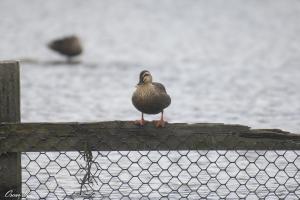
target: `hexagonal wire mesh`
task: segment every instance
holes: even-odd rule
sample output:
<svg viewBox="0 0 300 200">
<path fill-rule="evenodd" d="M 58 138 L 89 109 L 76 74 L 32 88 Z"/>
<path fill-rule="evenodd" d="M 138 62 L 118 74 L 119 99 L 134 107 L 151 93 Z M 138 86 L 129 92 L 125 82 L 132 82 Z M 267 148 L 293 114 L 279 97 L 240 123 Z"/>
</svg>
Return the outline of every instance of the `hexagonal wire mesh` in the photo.
<svg viewBox="0 0 300 200">
<path fill-rule="evenodd" d="M 91 162 L 87 163 L 82 155 L 78 152 L 34 152 L 22 154 L 22 184 L 23 193 L 28 194 L 26 199 L 39 199 L 43 198 L 50 199 L 178 199 L 182 198 L 193 199 L 282 199 L 300 199 L 300 151 L 257 151 L 253 150 L 243 151 L 202 151 L 104 151 L 92 152 Z"/>
</svg>

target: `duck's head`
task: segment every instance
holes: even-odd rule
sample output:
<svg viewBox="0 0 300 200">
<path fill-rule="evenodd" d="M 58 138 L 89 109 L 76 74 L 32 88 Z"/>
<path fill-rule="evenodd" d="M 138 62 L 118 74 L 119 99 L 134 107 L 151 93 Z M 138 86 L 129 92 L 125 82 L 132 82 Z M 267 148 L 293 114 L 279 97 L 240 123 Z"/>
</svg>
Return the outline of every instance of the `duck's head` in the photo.
<svg viewBox="0 0 300 200">
<path fill-rule="evenodd" d="M 138 85 L 140 85 L 148 83 L 152 83 L 152 77 L 149 71 L 147 70 L 143 70 L 140 74 L 139 78 L 139 82 Z"/>
</svg>

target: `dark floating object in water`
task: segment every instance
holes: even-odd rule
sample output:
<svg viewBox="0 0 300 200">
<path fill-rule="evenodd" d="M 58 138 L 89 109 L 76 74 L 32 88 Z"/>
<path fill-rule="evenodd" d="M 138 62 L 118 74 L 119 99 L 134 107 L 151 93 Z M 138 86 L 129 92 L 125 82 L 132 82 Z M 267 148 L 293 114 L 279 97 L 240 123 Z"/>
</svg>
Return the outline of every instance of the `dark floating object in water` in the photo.
<svg viewBox="0 0 300 200">
<path fill-rule="evenodd" d="M 68 36 L 63 38 L 55 40 L 49 43 L 48 46 L 49 48 L 59 53 L 68 57 L 68 59 L 70 59 L 81 54 L 83 50 L 82 45 L 80 39 L 76 36 Z"/>
</svg>

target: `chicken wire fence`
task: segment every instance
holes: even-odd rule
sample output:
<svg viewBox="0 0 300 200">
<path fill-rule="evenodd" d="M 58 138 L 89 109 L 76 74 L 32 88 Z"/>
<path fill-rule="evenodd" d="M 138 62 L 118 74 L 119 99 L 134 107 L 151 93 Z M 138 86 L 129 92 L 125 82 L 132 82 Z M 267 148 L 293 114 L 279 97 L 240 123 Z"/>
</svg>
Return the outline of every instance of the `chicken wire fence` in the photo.
<svg viewBox="0 0 300 200">
<path fill-rule="evenodd" d="M 22 193 L 26 195 L 26 199 L 252 199 L 300 199 L 300 151 L 273 151 L 241 150 L 219 151 L 212 150 L 206 151 L 202 150 L 198 151 L 104 151 L 82 152 L 32 152 L 22 153 Z"/>
</svg>

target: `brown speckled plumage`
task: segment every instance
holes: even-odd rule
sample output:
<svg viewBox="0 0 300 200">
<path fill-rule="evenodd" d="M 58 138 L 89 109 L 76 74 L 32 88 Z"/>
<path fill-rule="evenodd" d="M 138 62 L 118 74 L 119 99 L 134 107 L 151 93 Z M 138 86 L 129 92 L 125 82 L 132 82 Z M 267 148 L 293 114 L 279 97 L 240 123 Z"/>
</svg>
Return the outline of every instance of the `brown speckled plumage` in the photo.
<svg viewBox="0 0 300 200">
<path fill-rule="evenodd" d="M 171 98 L 170 97 L 166 92 L 165 88 L 162 84 L 153 82 L 154 83 L 148 83 L 140 85 L 137 85 L 136 91 L 134 93 L 132 97 L 132 102 L 133 104 L 140 112 L 148 114 L 157 114 L 163 111 L 163 109 L 164 109 L 169 106 L 171 102 Z"/>
<path fill-rule="evenodd" d="M 171 102 L 171 98 L 170 97 L 167 93 L 165 88 L 161 83 L 153 82 L 152 81 L 152 77 L 149 71 L 144 70 L 140 74 L 140 80 L 137 86 L 135 91 L 132 96 L 132 102 L 136 109 L 138 109 L 142 114 L 142 119 L 139 121 L 140 125 L 144 125 L 143 113 L 148 114 L 155 114 L 162 113 L 161 119 L 158 124 L 157 127 L 162 127 L 164 126 L 163 115 L 163 110 L 169 106 Z"/>
</svg>

